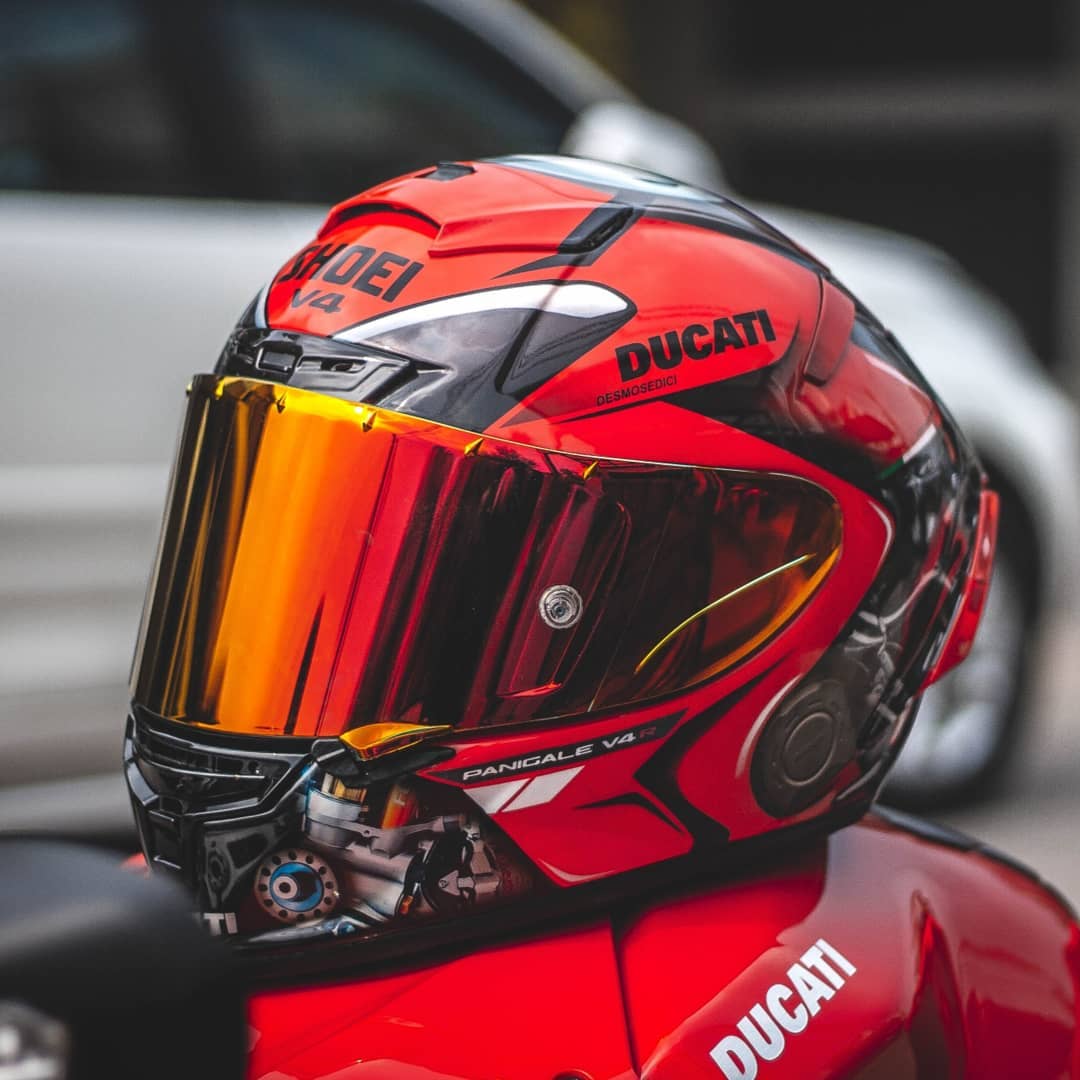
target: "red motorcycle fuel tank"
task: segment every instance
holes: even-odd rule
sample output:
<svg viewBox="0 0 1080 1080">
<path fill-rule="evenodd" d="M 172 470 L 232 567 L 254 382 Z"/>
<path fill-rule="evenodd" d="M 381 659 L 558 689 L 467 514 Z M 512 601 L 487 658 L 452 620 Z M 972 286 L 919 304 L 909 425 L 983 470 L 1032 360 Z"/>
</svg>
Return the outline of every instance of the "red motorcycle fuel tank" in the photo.
<svg viewBox="0 0 1080 1080">
<path fill-rule="evenodd" d="M 571 926 L 501 941 L 428 966 L 412 966 L 339 984 L 266 992 L 252 1001 L 250 1077 L 254 1080 L 616 1080 L 871 1078 L 1042 1078 L 1080 1076 L 1077 1034 L 1080 929 L 1066 904 L 1024 868 L 962 836 L 890 812 L 881 811 L 810 846 L 799 860 L 774 865 L 758 875 L 686 886 Z"/>
</svg>

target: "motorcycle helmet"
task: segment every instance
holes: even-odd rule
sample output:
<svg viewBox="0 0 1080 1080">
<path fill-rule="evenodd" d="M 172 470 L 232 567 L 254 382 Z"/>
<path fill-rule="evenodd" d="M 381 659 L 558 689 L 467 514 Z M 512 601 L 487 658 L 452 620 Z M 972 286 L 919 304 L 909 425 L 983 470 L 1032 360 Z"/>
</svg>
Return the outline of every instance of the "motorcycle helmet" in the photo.
<svg viewBox="0 0 1080 1080">
<path fill-rule="evenodd" d="M 335 206 L 312 242 L 282 266 L 240 318 L 212 372 L 193 378 L 135 658 L 125 768 L 147 863 L 188 883 L 208 924 L 252 952 L 357 957 L 469 932 L 697 865 L 720 869 L 771 840 L 787 842 L 852 821 L 868 808 L 914 717 L 921 690 L 966 654 L 987 591 L 997 504 L 965 439 L 893 336 L 813 257 L 732 200 L 638 170 L 565 157 L 518 156 L 473 163 L 443 163 L 384 184 Z"/>
</svg>

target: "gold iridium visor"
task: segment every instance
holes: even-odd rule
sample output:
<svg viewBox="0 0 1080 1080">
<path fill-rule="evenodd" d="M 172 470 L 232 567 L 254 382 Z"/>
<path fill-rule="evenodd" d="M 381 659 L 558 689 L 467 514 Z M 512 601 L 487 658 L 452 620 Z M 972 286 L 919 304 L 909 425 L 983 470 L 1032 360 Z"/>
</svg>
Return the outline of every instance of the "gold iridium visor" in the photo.
<svg viewBox="0 0 1080 1080">
<path fill-rule="evenodd" d="M 803 606 L 836 561 L 841 537 L 840 508 L 823 489 L 794 477 L 586 458 L 543 452 L 307 391 L 243 379 L 203 375 L 192 385 L 155 573 L 151 582 L 133 677 L 134 702 L 163 717 L 244 733 L 334 736 L 362 723 L 396 722 L 475 727 L 573 715 L 668 694 L 718 675 L 770 638 Z"/>
</svg>

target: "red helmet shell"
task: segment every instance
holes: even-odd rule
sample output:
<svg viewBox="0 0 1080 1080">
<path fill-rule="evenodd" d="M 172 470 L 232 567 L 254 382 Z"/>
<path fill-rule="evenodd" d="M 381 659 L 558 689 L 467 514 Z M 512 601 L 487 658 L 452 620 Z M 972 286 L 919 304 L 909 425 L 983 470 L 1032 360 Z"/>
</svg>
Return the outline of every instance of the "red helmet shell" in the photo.
<svg viewBox="0 0 1080 1080">
<path fill-rule="evenodd" d="M 447 163 L 384 184 L 334 207 L 314 241 L 285 264 L 253 303 L 223 352 L 217 374 L 302 388 L 470 433 L 479 439 L 597 461 L 642 462 L 793 478 L 828 494 L 843 524 L 836 556 L 807 603 L 737 662 L 672 694 L 503 727 L 461 726 L 440 738 L 443 757 L 415 762 L 410 775 L 466 801 L 509 842 L 545 886 L 566 888 L 802 825 L 836 825 L 868 807 L 913 718 L 919 690 L 963 652 L 976 624 L 993 547 L 994 503 L 971 452 L 936 397 L 889 333 L 811 255 L 728 199 L 634 170 L 565 158 L 519 157 L 469 164 Z M 139 696 L 135 705 L 159 720 L 188 721 Z"/>
</svg>

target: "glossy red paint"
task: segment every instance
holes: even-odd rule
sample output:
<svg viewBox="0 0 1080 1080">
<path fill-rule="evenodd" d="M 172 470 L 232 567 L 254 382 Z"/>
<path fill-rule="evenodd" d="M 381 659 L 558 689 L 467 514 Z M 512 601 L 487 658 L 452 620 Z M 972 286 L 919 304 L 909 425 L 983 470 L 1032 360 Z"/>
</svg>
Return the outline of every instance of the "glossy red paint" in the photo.
<svg viewBox="0 0 1080 1080">
<path fill-rule="evenodd" d="M 617 917 L 483 948 L 443 963 L 336 985 L 265 993 L 252 1002 L 251 1079 L 507 1080 L 745 1078 L 1016 1078 L 1032 1080 L 1080 1075 L 1077 1033 L 1080 933 L 1072 915 L 1044 887 L 1015 868 L 955 839 L 946 843 L 873 815 L 820 841 L 799 859 L 754 876 L 696 887 L 623 907 Z"/>
<path fill-rule="evenodd" d="M 634 1074 L 627 1044 L 615 947 L 607 921 L 600 921 L 566 932 L 500 947 L 480 949 L 471 955 L 439 965 L 334 987 L 268 994 L 253 1001 L 251 1025 L 257 1035 L 252 1051 L 250 1077 L 338 1078 L 344 1080 L 440 1080 L 469 1077 L 551 1078 L 584 1075 L 596 1080 L 629 1080 Z"/>
</svg>

